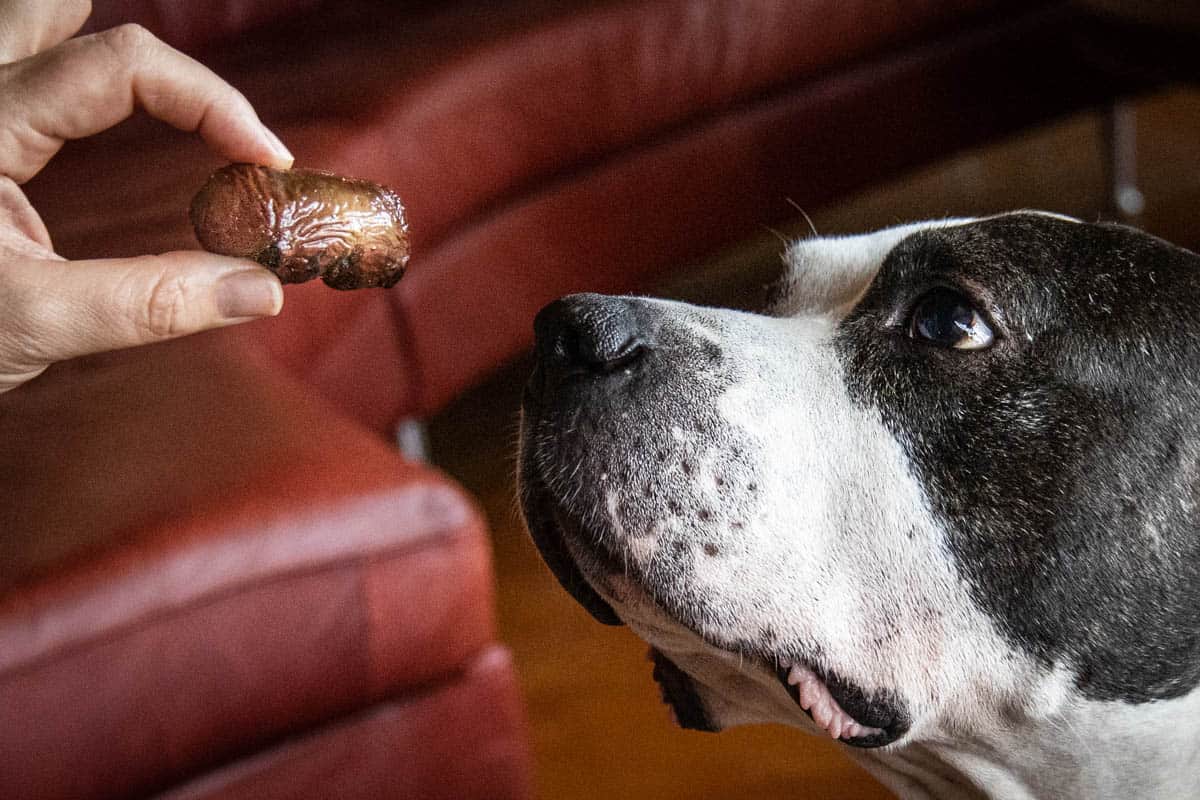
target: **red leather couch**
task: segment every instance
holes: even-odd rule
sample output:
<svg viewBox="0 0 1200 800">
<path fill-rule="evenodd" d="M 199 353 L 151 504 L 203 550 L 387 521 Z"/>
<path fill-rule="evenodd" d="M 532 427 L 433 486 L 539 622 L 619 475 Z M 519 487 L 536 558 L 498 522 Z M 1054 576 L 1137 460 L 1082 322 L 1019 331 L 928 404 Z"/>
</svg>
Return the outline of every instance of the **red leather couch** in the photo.
<svg viewBox="0 0 1200 800">
<path fill-rule="evenodd" d="M 281 317 L 190 340 L 61 365 L 0 401 L 0 798 L 222 797 L 519 798 L 530 792 L 529 766 L 511 663 L 494 638 L 486 530 L 470 500 L 436 471 L 406 463 L 381 438 L 400 417 L 427 415 L 528 343 L 534 310 L 569 290 L 643 290 L 689 261 L 794 213 L 788 200 L 811 206 L 953 150 L 1142 85 L 1107 39 L 1112 30 L 1063 1 L 613 0 L 420 3 L 289 1 L 96 0 L 93 29 L 134 20 L 202 59 L 243 90 L 304 164 L 371 178 L 395 186 L 408 203 L 415 250 L 410 273 L 393 291 L 335 293 L 319 285 L 290 287 Z M 192 246 L 184 210 L 215 162 L 193 138 L 143 120 L 69 147 L 26 188 L 65 256 L 121 255 Z"/>
</svg>

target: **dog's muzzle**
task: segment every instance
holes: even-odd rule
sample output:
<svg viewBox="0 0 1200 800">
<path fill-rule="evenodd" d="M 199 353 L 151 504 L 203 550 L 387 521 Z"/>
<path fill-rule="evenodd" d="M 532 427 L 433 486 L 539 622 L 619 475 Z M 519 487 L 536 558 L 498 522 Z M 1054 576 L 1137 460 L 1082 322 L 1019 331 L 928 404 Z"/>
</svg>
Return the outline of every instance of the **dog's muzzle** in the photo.
<svg viewBox="0 0 1200 800">
<path fill-rule="evenodd" d="M 887 745 L 905 733 L 910 722 L 900 702 L 885 693 L 868 693 L 824 666 L 798 642 L 781 651 L 774 642 L 719 640 L 705 634 L 703 598 L 690 598 L 686 579 L 690 552 L 720 553 L 720 525 L 702 526 L 654 542 L 663 552 L 651 575 L 631 552 L 631 541 L 655 529 L 659 511 L 683 515 L 688 507 L 705 523 L 714 513 L 696 502 L 688 447 L 676 447 L 676 433 L 715 430 L 721 421 L 706 417 L 724 378 L 721 347 L 663 315 L 663 306 L 644 301 L 596 295 L 573 295 L 546 306 L 535 319 L 536 364 L 524 397 L 521 466 L 522 505 L 532 538 L 561 585 L 601 623 L 623 623 L 607 596 L 624 600 L 631 590 L 717 651 L 747 656 L 768 674 L 773 674 L 798 706 L 832 737 L 861 748 Z M 714 729 L 695 680 L 657 649 L 652 655 L 655 678 L 681 726 L 702 730 Z M 752 483 L 747 464 L 737 462 L 728 447 L 722 473 L 712 476 L 718 487 L 741 467 L 740 481 Z M 671 484 L 662 479 L 662 471 L 682 477 Z"/>
<path fill-rule="evenodd" d="M 616 373 L 633 369 L 652 346 L 629 303 L 619 298 L 593 294 L 580 294 L 563 298 L 541 309 L 534 322 L 536 364 L 525 391 L 523 412 L 527 420 L 539 420 L 549 409 L 560 408 L 573 402 L 582 393 L 605 390 L 601 384 Z M 521 458 L 522 501 L 532 539 L 561 585 L 600 622 L 617 626 L 622 622 L 613 609 L 585 580 L 569 551 L 564 536 L 585 537 L 581 526 L 554 498 L 530 457 Z"/>
</svg>

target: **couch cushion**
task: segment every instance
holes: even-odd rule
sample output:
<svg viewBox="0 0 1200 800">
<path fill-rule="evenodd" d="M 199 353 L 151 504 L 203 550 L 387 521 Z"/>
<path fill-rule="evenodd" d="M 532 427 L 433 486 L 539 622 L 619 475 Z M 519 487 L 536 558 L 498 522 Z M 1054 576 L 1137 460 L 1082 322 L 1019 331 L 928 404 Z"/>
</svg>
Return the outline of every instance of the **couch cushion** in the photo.
<svg viewBox="0 0 1200 800">
<path fill-rule="evenodd" d="M 144 793 L 348 711 L 438 680 L 463 668 L 493 637 L 489 550 L 483 524 L 473 505 L 437 473 L 410 464 L 264 363 L 218 334 L 59 365 L 38 379 L 0 397 L 0 481 L 9 497 L 0 510 L 0 709 L 0 762 L 20 768 L 0 770 L 0 796 L 7 798 L 99 798 Z"/>
</svg>

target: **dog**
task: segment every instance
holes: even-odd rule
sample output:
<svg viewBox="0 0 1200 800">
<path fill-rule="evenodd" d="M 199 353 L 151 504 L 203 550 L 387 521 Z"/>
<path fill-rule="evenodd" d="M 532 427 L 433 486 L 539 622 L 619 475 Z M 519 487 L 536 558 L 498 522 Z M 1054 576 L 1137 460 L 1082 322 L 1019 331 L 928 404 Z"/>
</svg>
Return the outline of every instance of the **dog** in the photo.
<svg viewBox="0 0 1200 800">
<path fill-rule="evenodd" d="M 707 308 L 656 299 L 575 294 L 546 306 L 535 319 L 536 364 L 523 398 L 519 468 L 521 506 L 530 534 L 562 586 L 601 623 L 627 625 L 651 645 L 656 679 L 682 727 L 712 731 L 753 723 L 782 723 L 834 738 L 885 785 L 904 798 L 1200 798 L 1200 317 L 1200 256 L 1134 229 L 1035 211 L 989 217 L 929 221 L 849 237 L 805 239 L 789 245 L 765 314 Z"/>
</svg>

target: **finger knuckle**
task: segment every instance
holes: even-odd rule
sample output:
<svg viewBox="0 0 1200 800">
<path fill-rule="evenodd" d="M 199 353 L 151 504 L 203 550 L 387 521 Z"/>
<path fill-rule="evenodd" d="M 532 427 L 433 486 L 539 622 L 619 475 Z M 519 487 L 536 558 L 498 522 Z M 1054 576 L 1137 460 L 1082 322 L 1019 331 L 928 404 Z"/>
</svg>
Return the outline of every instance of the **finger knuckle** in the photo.
<svg viewBox="0 0 1200 800">
<path fill-rule="evenodd" d="M 243 92 L 233 86 L 226 84 L 226 90 L 229 94 L 230 101 L 235 104 L 242 106 L 249 109 L 253 108 L 252 104 Z"/>
<path fill-rule="evenodd" d="M 157 339 L 174 337 L 186 332 L 185 324 L 187 307 L 190 293 L 188 281 L 181 275 L 173 272 L 165 272 L 156 279 L 149 292 L 141 324 L 143 331 L 151 337 Z"/>
<path fill-rule="evenodd" d="M 0 274 L 0 307 L 5 310 L 4 319 L 0 323 L 0 360 L 9 368 L 42 365 L 52 360 L 49 354 L 49 340 L 57 322 L 63 318 L 62 310 L 53 296 L 42 292 L 22 281 L 6 280 Z"/>
<path fill-rule="evenodd" d="M 126 65 L 131 65 L 137 63 L 147 51 L 158 44 L 158 39 L 145 27 L 136 23 L 126 23 L 107 30 L 99 35 L 101 41 Z"/>
</svg>

